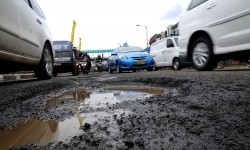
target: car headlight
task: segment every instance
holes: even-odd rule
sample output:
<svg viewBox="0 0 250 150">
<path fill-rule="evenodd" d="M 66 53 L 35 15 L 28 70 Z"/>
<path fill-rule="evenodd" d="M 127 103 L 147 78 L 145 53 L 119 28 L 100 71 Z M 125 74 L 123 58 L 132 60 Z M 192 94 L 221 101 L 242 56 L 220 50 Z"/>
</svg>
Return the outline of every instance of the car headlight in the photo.
<svg viewBox="0 0 250 150">
<path fill-rule="evenodd" d="M 118 57 L 120 58 L 118 59 L 128 59 L 126 56 L 122 55 Z"/>
</svg>

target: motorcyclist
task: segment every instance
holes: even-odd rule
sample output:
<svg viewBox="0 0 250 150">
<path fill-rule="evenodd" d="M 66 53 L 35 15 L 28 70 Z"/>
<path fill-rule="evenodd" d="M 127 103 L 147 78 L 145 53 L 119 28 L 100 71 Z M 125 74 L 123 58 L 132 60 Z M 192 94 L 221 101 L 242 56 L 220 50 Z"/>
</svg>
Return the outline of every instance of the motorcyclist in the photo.
<svg viewBox="0 0 250 150">
<path fill-rule="evenodd" d="M 83 59 L 82 60 L 87 62 L 88 70 L 92 69 L 91 68 L 91 59 L 89 55 L 88 56 L 87 52 L 83 52 Z"/>
<path fill-rule="evenodd" d="M 98 56 L 95 61 L 97 63 L 102 62 L 102 58 L 101 55 L 98 55 Z"/>
<path fill-rule="evenodd" d="M 84 57 L 83 52 L 79 52 L 79 54 L 78 58 L 81 62 L 83 59 L 83 55 Z"/>
<path fill-rule="evenodd" d="M 75 48 L 77 47 L 73 47 L 72 49 L 74 53 L 76 59 L 79 59 L 80 55 L 77 49 Z"/>
<path fill-rule="evenodd" d="M 102 58 L 101 55 L 97 55 L 99 56 L 95 59 L 96 65 L 97 63 L 98 72 L 100 72 L 101 74 L 102 70 L 101 66 L 102 62 Z"/>
</svg>

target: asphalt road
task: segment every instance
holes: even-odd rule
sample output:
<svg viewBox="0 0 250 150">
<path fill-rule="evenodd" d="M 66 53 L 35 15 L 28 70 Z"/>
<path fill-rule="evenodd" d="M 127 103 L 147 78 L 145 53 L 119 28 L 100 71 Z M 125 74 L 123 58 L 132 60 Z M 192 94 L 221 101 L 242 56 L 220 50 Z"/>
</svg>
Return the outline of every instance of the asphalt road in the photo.
<svg viewBox="0 0 250 150">
<path fill-rule="evenodd" d="M 0 83 L 0 110 L 1 114 L 0 119 L 0 149 L 16 148 L 41 149 L 126 149 L 231 149 L 250 149 L 250 70 L 221 70 L 206 72 L 199 72 L 193 69 L 189 70 L 184 69 L 179 71 L 167 70 L 162 70 L 150 72 L 144 71 L 133 73 L 118 73 L 110 74 L 105 72 L 101 74 L 91 72 L 88 76 L 82 74 L 76 77 L 69 75 L 62 75 L 54 79 L 40 81 L 35 79 L 29 80 Z M 130 97 L 120 102 L 116 102 L 113 98 L 109 99 L 108 95 L 101 96 L 108 93 L 106 89 L 111 89 L 124 89 L 134 91 L 139 90 L 149 93 L 155 90 L 155 95 L 151 95 L 144 99 Z M 69 121 L 67 127 L 74 126 L 72 118 L 77 118 L 78 127 L 68 128 L 63 128 L 67 121 Z M 69 134 L 66 140 L 58 140 L 62 134 Z M 96 101 L 98 99 L 98 103 L 92 105 L 91 100 Z M 101 94 L 97 97 L 88 93 L 97 94 Z M 19 141 L 25 138 L 28 142 Z M 156 89 L 162 90 L 160 95 Z M 86 99 L 90 98 L 89 103 Z M 31 140 L 37 136 L 37 139 Z M 26 134 L 30 129 L 30 133 Z"/>
</svg>

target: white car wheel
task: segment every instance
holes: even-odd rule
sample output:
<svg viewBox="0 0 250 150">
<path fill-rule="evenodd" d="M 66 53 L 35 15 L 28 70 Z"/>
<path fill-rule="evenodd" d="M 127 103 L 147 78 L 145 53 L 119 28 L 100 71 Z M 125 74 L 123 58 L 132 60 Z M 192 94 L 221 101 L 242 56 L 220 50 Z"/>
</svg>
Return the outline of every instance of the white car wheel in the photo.
<svg viewBox="0 0 250 150">
<path fill-rule="evenodd" d="M 35 72 L 36 77 L 39 79 L 48 79 L 52 77 L 53 75 L 53 61 L 51 52 L 51 48 L 46 44 L 45 44 L 42 57 L 40 63 L 37 67 L 34 72 Z"/>
<path fill-rule="evenodd" d="M 211 70 L 215 68 L 217 64 L 215 60 L 214 59 L 213 53 L 213 49 L 211 41 L 206 37 L 201 37 L 194 41 L 194 42 L 191 49 L 192 51 L 192 61 L 194 68 L 201 71 L 204 70 Z"/>
</svg>

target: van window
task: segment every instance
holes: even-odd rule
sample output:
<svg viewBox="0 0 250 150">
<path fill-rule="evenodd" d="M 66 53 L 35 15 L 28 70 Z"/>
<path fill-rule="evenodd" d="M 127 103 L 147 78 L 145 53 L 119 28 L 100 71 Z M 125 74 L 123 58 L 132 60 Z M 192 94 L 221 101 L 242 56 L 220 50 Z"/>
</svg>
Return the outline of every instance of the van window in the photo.
<svg viewBox="0 0 250 150">
<path fill-rule="evenodd" d="M 172 39 L 167 39 L 167 48 L 174 47 L 174 43 L 173 43 Z"/>
<path fill-rule="evenodd" d="M 202 4 L 208 0 L 192 0 L 188 8 L 188 11 Z"/>
<path fill-rule="evenodd" d="M 179 46 L 178 40 L 177 36 L 176 38 L 174 38 L 176 45 Z"/>
</svg>

